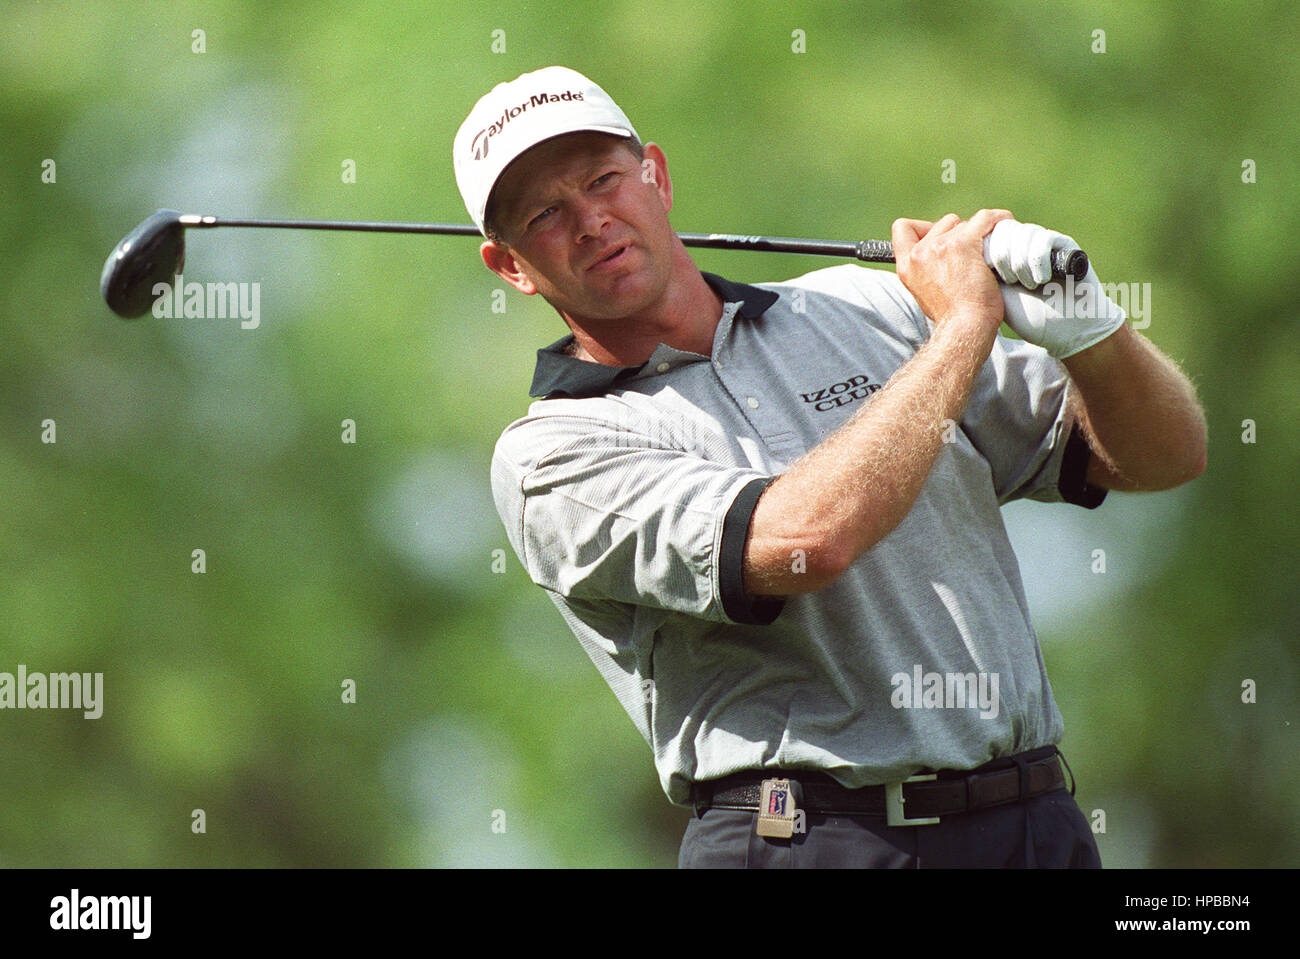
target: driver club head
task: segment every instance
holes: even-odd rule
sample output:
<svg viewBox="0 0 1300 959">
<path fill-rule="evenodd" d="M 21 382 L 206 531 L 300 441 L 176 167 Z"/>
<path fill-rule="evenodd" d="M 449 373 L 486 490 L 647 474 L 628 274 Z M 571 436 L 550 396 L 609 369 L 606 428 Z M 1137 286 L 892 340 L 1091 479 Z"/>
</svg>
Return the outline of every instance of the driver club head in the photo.
<svg viewBox="0 0 1300 959">
<path fill-rule="evenodd" d="M 105 262 L 100 281 L 100 291 L 108 306 L 122 318 L 137 318 L 149 312 L 156 297 L 153 290 L 157 283 L 171 283 L 182 267 L 184 258 L 184 226 L 179 212 L 163 208 L 147 218 L 118 243 Z"/>
</svg>

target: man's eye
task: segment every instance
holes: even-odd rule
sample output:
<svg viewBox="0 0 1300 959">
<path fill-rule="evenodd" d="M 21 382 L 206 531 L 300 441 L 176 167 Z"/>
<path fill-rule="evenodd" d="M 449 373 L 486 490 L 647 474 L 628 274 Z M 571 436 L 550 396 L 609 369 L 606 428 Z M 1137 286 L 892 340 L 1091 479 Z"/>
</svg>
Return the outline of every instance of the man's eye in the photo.
<svg viewBox="0 0 1300 959">
<path fill-rule="evenodd" d="M 610 171 L 597 178 L 594 182 L 592 186 L 599 186 L 604 184 L 616 175 L 617 171 Z"/>
<path fill-rule="evenodd" d="M 528 227 L 531 228 L 541 223 L 548 215 L 554 211 L 554 207 L 548 207 L 529 221 Z"/>
</svg>

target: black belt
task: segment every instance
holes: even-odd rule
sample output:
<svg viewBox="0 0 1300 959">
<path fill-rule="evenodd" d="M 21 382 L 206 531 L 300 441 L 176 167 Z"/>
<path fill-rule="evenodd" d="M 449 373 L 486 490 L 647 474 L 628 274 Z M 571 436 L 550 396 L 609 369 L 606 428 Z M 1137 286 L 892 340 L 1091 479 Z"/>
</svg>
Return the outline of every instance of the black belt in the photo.
<svg viewBox="0 0 1300 959">
<path fill-rule="evenodd" d="M 766 769 L 741 771 L 719 779 L 698 782 L 692 785 L 692 802 L 698 814 L 710 808 L 758 812 L 763 779 L 790 779 L 796 807 L 815 814 L 887 816 L 891 797 L 896 805 L 890 824 L 906 825 L 916 820 L 929 819 L 1011 803 L 1065 787 L 1065 777 L 1057 758 L 1060 754 L 1055 745 L 996 760 L 972 770 L 943 770 L 910 778 L 900 783 L 847 789 L 822 771 Z"/>
</svg>

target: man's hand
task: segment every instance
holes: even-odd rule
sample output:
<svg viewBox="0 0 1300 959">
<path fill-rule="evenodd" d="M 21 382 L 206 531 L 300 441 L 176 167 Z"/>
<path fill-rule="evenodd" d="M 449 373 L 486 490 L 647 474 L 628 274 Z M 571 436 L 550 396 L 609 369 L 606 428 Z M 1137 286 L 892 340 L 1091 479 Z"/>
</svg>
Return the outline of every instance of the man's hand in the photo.
<svg viewBox="0 0 1300 959">
<path fill-rule="evenodd" d="M 1095 485 L 1117 490 L 1157 490 L 1171 488 L 1202 474 L 1206 461 L 1206 426 L 1192 385 L 1172 361 L 1125 324 L 1125 312 L 1107 297 L 1092 267 L 1081 281 L 1055 281 L 1033 291 L 1049 277 L 1052 250 L 1078 248 L 1072 238 L 1035 225 L 1006 220 L 999 222 L 985 240 L 985 257 L 1005 284 L 1001 288 L 1007 324 L 1024 340 L 1044 348 L 1050 355 L 1063 360 L 1073 383 L 1072 402 L 1093 450 L 1086 478 Z"/>
<path fill-rule="evenodd" d="M 984 239 L 999 221 L 1013 219 L 1007 210 L 981 210 L 967 222 L 952 213 L 934 223 L 909 219 L 897 219 L 892 226 L 892 240 L 899 278 L 916 300 L 924 313 L 938 325 L 962 316 L 995 332 L 1003 317 L 1003 301 L 996 278 L 984 259 Z"/>
<path fill-rule="evenodd" d="M 1013 220 L 1005 220 L 998 223 L 984 240 L 984 258 L 1003 283 L 1020 285 L 1029 289 L 1037 289 L 1052 279 L 1052 254 L 1059 250 L 1076 251 L 1080 247 L 1073 239 L 1061 233 L 1048 230 L 1035 224 L 1023 223 Z"/>
<path fill-rule="evenodd" d="M 942 447 L 946 423 L 960 419 L 976 378 L 993 347 L 1004 311 L 997 280 L 983 259 L 982 238 L 1010 212 L 984 210 L 965 223 L 953 214 L 935 223 L 903 219 L 893 223 L 893 241 L 899 277 L 936 326 L 931 336 L 846 423 L 793 463 L 760 496 L 751 519 L 744 553 L 744 587 L 752 595 L 790 595 L 820 589 L 831 583 L 861 555 L 891 532 L 909 513 Z M 808 565 L 796 572 L 789 561 L 793 550 L 803 551 Z"/>
<path fill-rule="evenodd" d="M 1058 249 L 1077 249 L 1078 245 L 1071 237 L 1033 225 L 1007 220 L 998 223 L 985 240 L 985 257 L 1004 284 L 1001 288 L 1007 325 L 1026 342 L 1042 347 L 1055 358 L 1063 359 L 1085 350 L 1113 334 L 1126 320 L 1125 312 L 1107 297 L 1091 265 L 1083 280 L 1047 281 L 1051 275 L 1051 254 Z"/>
</svg>

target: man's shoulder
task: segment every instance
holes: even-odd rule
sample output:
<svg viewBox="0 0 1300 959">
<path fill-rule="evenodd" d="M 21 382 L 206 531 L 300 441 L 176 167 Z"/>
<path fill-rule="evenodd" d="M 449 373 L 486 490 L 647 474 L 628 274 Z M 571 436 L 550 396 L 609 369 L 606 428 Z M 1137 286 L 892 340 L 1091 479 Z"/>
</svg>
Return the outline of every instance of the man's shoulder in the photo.
<svg viewBox="0 0 1300 959">
<path fill-rule="evenodd" d="M 885 268 L 867 267 L 853 262 L 819 269 L 779 282 L 753 284 L 759 287 L 777 292 L 785 302 L 791 300 L 802 290 L 805 298 L 809 295 L 818 295 L 878 314 L 898 318 L 898 314 L 904 314 L 912 322 L 920 313 L 917 304 L 895 273 Z M 804 311 L 791 304 L 791 308 L 798 312 Z"/>
<path fill-rule="evenodd" d="M 616 395 L 598 395 L 578 398 L 562 397 L 537 399 L 529 405 L 527 413 L 506 426 L 496 441 L 493 457 L 495 463 L 509 463 L 526 468 L 560 446 L 611 431 L 627 430 L 635 425 L 638 416 Z"/>
<path fill-rule="evenodd" d="M 915 344 L 929 335 L 923 313 L 895 273 L 887 269 L 848 263 L 812 271 L 781 282 L 753 284 L 758 287 L 778 292 L 786 309 L 795 314 L 814 312 L 828 319 L 837 317 L 854 328 L 863 321 Z"/>
<path fill-rule="evenodd" d="M 866 297 L 883 293 L 893 293 L 902 286 L 894 272 L 883 268 L 869 267 L 853 263 L 847 263 L 817 269 L 783 281 L 763 282 L 752 285 L 780 292 L 784 289 L 801 289 L 823 292 L 834 295 Z"/>
</svg>

